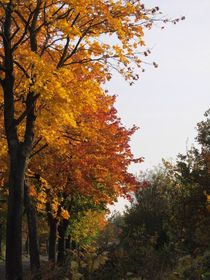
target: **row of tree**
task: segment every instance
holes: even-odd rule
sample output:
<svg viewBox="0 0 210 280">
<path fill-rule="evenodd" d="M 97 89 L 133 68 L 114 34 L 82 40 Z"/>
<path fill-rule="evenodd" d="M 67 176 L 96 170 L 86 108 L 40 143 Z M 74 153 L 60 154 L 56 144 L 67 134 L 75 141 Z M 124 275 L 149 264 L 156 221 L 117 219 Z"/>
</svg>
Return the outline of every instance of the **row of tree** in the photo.
<svg viewBox="0 0 210 280">
<path fill-rule="evenodd" d="M 92 272 L 90 279 L 142 279 L 149 280 L 153 279 L 158 280 L 191 280 L 210 279 L 210 237 L 209 233 L 210 227 L 210 214 L 209 210 L 210 198 L 210 110 L 206 112 L 204 121 L 198 123 L 197 130 L 198 134 L 196 139 L 199 145 L 188 150 L 186 154 L 179 154 L 175 162 L 164 161 L 162 165 L 153 170 L 139 176 L 140 187 L 133 197 L 133 202 L 123 215 L 116 215 L 111 219 L 106 228 L 98 239 L 97 248 L 97 252 L 99 268 L 96 266 Z"/>
<path fill-rule="evenodd" d="M 92 0 L 83 1 L 79 0 L 58 1 L 50 0 L 1 0 L 0 5 L 0 73 L 1 95 L 0 99 L 1 139 L 0 154 L 1 188 L 0 209 L 1 213 L 0 228 L 0 246 L 6 240 L 6 280 L 22 280 L 22 251 L 23 229 L 27 223 L 31 267 L 32 273 L 38 272 L 40 266 L 38 237 L 45 226 L 49 232 L 49 245 L 48 253 L 50 261 L 55 262 L 56 241 L 58 237 L 58 262 L 62 264 L 64 257 L 64 249 L 69 247 L 70 234 L 69 225 L 77 231 L 77 223 L 82 225 L 82 217 L 97 217 L 103 225 L 105 205 L 116 200 L 119 195 L 125 195 L 136 187 L 136 179 L 126 170 L 131 162 L 140 162 L 142 159 L 134 159 L 128 141 L 137 128 L 126 129 L 122 125 L 114 107 L 115 97 L 110 97 L 101 85 L 111 78 L 112 70 L 118 71 L 123 77 L 131 82 L 139 78 L 139 74 L 134 74 L 134 67 L 142 67 L 141 57 L 147 56 L 149 52 L 145 49 L 143 40 L 144 30 L 152 27 L 154 18 L 159 12 L 158 8 L 147 9 L 139 0 L 112 1 Z"/>
</svg>

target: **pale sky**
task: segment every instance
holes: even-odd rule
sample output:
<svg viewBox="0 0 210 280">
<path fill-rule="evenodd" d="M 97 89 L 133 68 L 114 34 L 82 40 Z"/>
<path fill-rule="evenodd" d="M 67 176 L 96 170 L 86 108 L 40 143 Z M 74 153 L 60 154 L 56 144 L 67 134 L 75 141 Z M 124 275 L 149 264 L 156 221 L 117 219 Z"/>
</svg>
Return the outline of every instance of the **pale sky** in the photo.
<svg viewBox="0 0 210 280">
<path fill-rule="evenodd" d="M 145 163 L 131 168 L 132 172 L 137 173 L 141 170 L 149 169 L 161 162 L 162 158 L 170 159 L 175 158 L 178 153 L 186 151 L 186 146 L 190 147 L 193 142 L 196 135 L 195 127 L 197 123 L 203 119 L 203 114 L 210 106 L 210 0 L 178 0 L 174 1 L 170 0 L 144 0 L 143 3 L 148 6 L 159 6 L 161 11 L 170 18 L 182 16 L 186 16 L 186 20 L 176 25 L 168 24 L 164 31 L 159 28 L 155 28 L 147 33 L 145 37 L 147 46 L 152 48 L 152 55 L 147 59 L 150 61 L 156 61 L 159 66 L 156 70 L 151 66 L 146 66 L 146 71 L 135 85 L 131 87 L 120 77 L 115 73 L 112 80 L 107 86 L 110 92 L 118 95 L 116 106 L 123 123 L 127 126 L 135 124 L 141 128 L 132 139 L 131 146 L 135 156 L 143 156 L 145 159 Z"/>
</svg>

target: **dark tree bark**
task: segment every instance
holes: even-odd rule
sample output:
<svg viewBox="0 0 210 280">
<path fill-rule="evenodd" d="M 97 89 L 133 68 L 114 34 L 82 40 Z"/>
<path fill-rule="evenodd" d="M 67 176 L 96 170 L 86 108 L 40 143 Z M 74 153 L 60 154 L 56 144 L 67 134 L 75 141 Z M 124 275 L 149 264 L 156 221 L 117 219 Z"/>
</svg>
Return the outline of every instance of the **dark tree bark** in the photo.
<svg viewBox="0 0 210 280">
<path fill-rule="evenodd" d="M 25 242 L 25 247 L 24 245 L 25 252 L 28 256 L 29 252 L 29 244 L 28 235 L 27 238 Z"/>
<path fill-rule="evenodd" d="M 32 146 L 34 138 L 34 134 L 33 132 L 34 128 L 35 116 L 35 105 L 36 95 L 33 93 L 29 93 L 27 97 L 26 103 L 26 107 L 30 109 L 27 115 L 26 120 L 26 127 L 24 139 L 23 143 L 18 141 L 17 136 L 17 130 L 14 134 L 12 127 L 11 121 L 6 118 L 8 117 L 7 110 L 7 102 L 5 97 L 5 116 L 6 127 L 8 131 L 7 136 L 9 148 L 10 158 L 9 183 L 8 213 L 7 218 L 6 247 L 6 276 L 8 280 L 22 279 L 22 217 L 23 213 L 24 193 L 24 189 L 25 173 L 30 155 L 32 150 Z M 7 89 L 8 85 L 5 85 L 4 90 L 4 94 L 8 93 Z"/>
<path fill-rule="evenodd" d="M 71 240 L 71 250 L 75 250 L 77 247 L 77 243 L 73 240 Z"/>
<path fill-rule="evenodd" d="M 65 249 L 70 250 L 71 246 L 71 239 L 69 234 L 67 238 L 65 241 Z"/>
<path fill-rule="evenodd" d="M 22 217 L 23 213 L 24 193 L 24 187 L 25 173 L 30 155 L 32 150 L 32 145 L 34 137 L 33 131 L 35 118 L 34 111 L 34 103 L 35 101 L 33 93 L 30 93 L 27 99 L 27 106 L 32 108 L 26 119 L 26 126 L 25 139 L 23 143 L 18 141 L 13 142 L 13 138 L 8 137 L 10 156 L 9 186 L 8 211 L 7 219 L 6 248 L 6 276 L 8 280 L 22 279 Z"/>
<path fill-rule="evenodd" d="M 26 157 L 24 153 L 23 146 L 19 144 L 18 146 L 16 156 L 12 152 L 11 159 L 9 186 L 8 211 L 7 220 L 6 245 L 6 276 L 8 280 L 22 279 L 22 226 L 23 204 L 24 182 L 24 177 L 26 165 Z"/>
<path fill-rule="evenodd" d="M 5 96 L 5 101 L 4 105 L 5 115 L 6 131 L 9 149 L 10 160 L 9 181 L 9 187 L 8 210 L 7 220 L 6 263 L 6 276 L 8 280 L 18 279 L 22 279 L 22 219 L 23 211 L 24 189 L 25 172 L 27 167 L 28 162 L 32 149 L 32 145 L 34 138 L 34 134 L 33 132 L 34 128 L 35 114 L 34 115 L 35 99 L 36 99 L 34 93 L 29 93 L 27 98 L 26 105 L 31 111 L 27 114 L 26 123 L 26 127 L 25 136 L 24 142 L 19 142 L 17 135 L 16 126 L 13 124 L 15 120 L 11 123 L 11 119 L 9 118 L 8 113 L 9 108 L 8 101 Z M 8 84 L 10 80 L 6 79 L 3 84 L 4 93 L 8 98 L 10 91 Z"/>
<path fill-rule="evenodd" d="M 28 189 L 28 187 L 25 183 L 25 198 L 24 203 L 25 201 L 25 207 L 27 216 L 28 230 L 29 245 L 30 259 L 30 263 L 31 271 L 32 273 L 36 273 L 39 271 L 40 265 L 39 245 L 38 242 L 37 223 L 36 209 L 31 200 L 29 196 Z"/>
<path fill-rule="evenodd" d="M 32 149 L 32 146 L 34 138 L 35 102 L 38 96 L 34 92 L 29 92 L 27 96 L 25 112 L 17 119 L 15 119 L 14 82 L 14 65 L 13 54 L 12 37 L 11 33 L 13 16 L 12 15 L 14 6 L 12 0 L 9 0 L 5 8 L 5 16 L 3 24 L 2 33 L 4 53 L 3 62 L 3 66 L 2 68 L 5 74 L 4 78 L 1 82 L 4 96 L 4 125 L 8 146 L 10 163 L 8 184 L 9 188 L 7 221 L 6 236 L 6 280 L 18 280 L 22 279 L 22 220 L 23 210 L 24 188 L 25 172 Z M 17 127 L 24 119 L 26 120 L 24 140 L 22 143 L 18 138 Z"/>
<path fill-rule="evenodd" d="M 5 76 L 4 80 L 1 80 L 4 96 L 4 117 L 5 131 L 7 139 L 9 151 L 10 159 L 9 182 L 8 212 L 7 217 L 6 252 L 6 276 L 8 280 L 18 279 L 22 279 L 22 243 L 22 216 L 23 194 L 23 189 L 24 175 L 26 164 L 26 158 L 23 152 L 23 146 L 18 141 L 17 130 L 15 125 L 14 110 L 14 96 L 13 92 L 14 88 L 13 63 L 13 57 L 11 45 L 11 35 L 12 13 L 12 1 L 9 1 L 5 13 L 5 19 L 3 27 L 3 41 L 5 57 L 4 58 Z"/>
<path fill-rule="evenodd" d="M 36 117 L 35 110 L 36 101 L 39 95 L 34 92 L 29 91 L 24 102 L 25 108 L 21 115 L 17 119 L 15 115 L 15 94 L 14 87 L 15 83 L 14 70 L 14 66 L 15 62 L 13 56 L 14 52 L 18 47 L 26 38 L 28 36 L 30 44 L 30 50 L 37 54 L 37 33 L 36 31 L 42 0 L 36 0 L 36 8 L 31 12 L 30 19 L 25 25 L 25 30 L 18 40 L 16 40 L 17 29 L 17 23 L 13 15 L 16 3 L 15 1 L 9 0 L 2 4 L 2 8 L 4 9 L 4 14 L 1 20 L 1 34 L 3 50 L 2 61 L 0 64 L 0 69 L 4 74 L 0 81 L 2 87 L 4 100 L 4 122 L 5 134 L 7 139 L 9 155 L 9 173 L 8 184 L 9 188 L 7 221 L 6 234 L 6 280 L 18 280 L 22 279 L 22 221 L 24 198 L 24 189 L 25 173 L 29 160 L 31 156 L 34 138 L 34 125 Z M 18 127 L 23 121 L 24 123 L 25 133 L 20 141 L 18 134 Z M 27 77 L 27 72 L 25 74 Z"/>
<path fill-rule="evenodd" d="M 49 242 L 48 253 L 48 257 L 49 261 L 53 262 L 54 264 L 56 261 L 56 250 L 57 232 L 57 219 L 55 219 L 51 213 L 48 213 L 48 217 L 49 231 Z"/>
<path fill-rule="evenodd" d="M 2 255 L 2 248 L 3 234 L 3 224 L 0 224 L 0 258 Z"/>
<path fill-rule="evenodd" d="M 68 225 L 68 220 L 64 219 L 59 223 L 58 230 L 58 247 L 57 262 L 60 266 L 61 265 L 64 263 L 65 259 L 65 236 Z"/>
</svg>

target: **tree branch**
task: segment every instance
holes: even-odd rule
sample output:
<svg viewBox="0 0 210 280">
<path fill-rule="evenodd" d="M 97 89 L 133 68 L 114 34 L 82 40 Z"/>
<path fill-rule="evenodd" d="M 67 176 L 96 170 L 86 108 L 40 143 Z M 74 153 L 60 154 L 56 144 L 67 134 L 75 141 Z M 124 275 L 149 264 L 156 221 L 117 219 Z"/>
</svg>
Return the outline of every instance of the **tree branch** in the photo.
<svg viewBox="0 0 210 280">
<path fill-rule="evenodd" d="M 19 69 L 23 72 L 25 76 L 29 79 L 30 77 L 25 68 L 18 62 L 14 60 L 14 64 L 17 65 Z"/>
<path fill-rule="evenodd" d="M 33 95 L 30 99 L 30 101 L 29 101 L 29 97 L 27 97 L 28 100 L 26 100 L 26 110 L 21 114 L 19 118 L 15 120 L 15 126 L 18 126 L 31 112 L 34 108 L 34 105 L 36 101 L 40 95 L 41 94 L 35 94 L 37 95 Z M 30 92 L 29 95 L 31 94 Z"/>
<path fill-rule="evenodd" d="M 47 143 L 45 144 L 36 151 L 30 155 L 30 158 L 34 157 L 36 155 L 41 152 L 41 151 L 47 147 L 48 147 L 48 144 Z"/>
<path fill-rule="evenodd" d="M 19 45 L 20 44 L 24 41 L 25 42 L 25 40 L 24 40 L 26 35 L 27 35 L 27 32 L 29 28 L 29 25 L 33 15 L 32 13 L 29 15 L 28 20 L 25 20 L 23 16 L 17 11 L 16 10 L 16 14 L 20 17 L 23 22 L 25 26 L 24 30 L 21 37 L 19 39 L 14 45 L 12 49 L 13 52 Z"/>
</svg>

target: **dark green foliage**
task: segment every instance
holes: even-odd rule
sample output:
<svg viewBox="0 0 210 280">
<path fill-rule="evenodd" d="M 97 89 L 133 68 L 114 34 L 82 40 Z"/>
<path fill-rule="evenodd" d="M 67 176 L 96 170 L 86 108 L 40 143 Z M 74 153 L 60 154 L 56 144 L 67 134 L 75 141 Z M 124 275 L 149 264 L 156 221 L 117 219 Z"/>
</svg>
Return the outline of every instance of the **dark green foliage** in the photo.
<svg viewBox="0 0 210 280">
<path fill-rule="evenodd" d="M 210 274 L 210 192 L 210 110 L 205 115 L 206 119 L 197 125 L 198 133 L 197 140 L 200 146 L 199 148 L 192 147 L 185 155 L 179 154 L 175 163 L 164 161 L 163 166 L 153 171 L 143 175 L 139 179 L 141 188 L 136 192 L 133 203 L 123 216 L 112 219 L 111 225 L 116 236 L 112 237 L 112 247 L 107 247 L 108 255 L 108 261 L 99 270 L 95 272 L 91 279 L 133 279 L 156 280 L 210 280 Z"/>
</svg>

